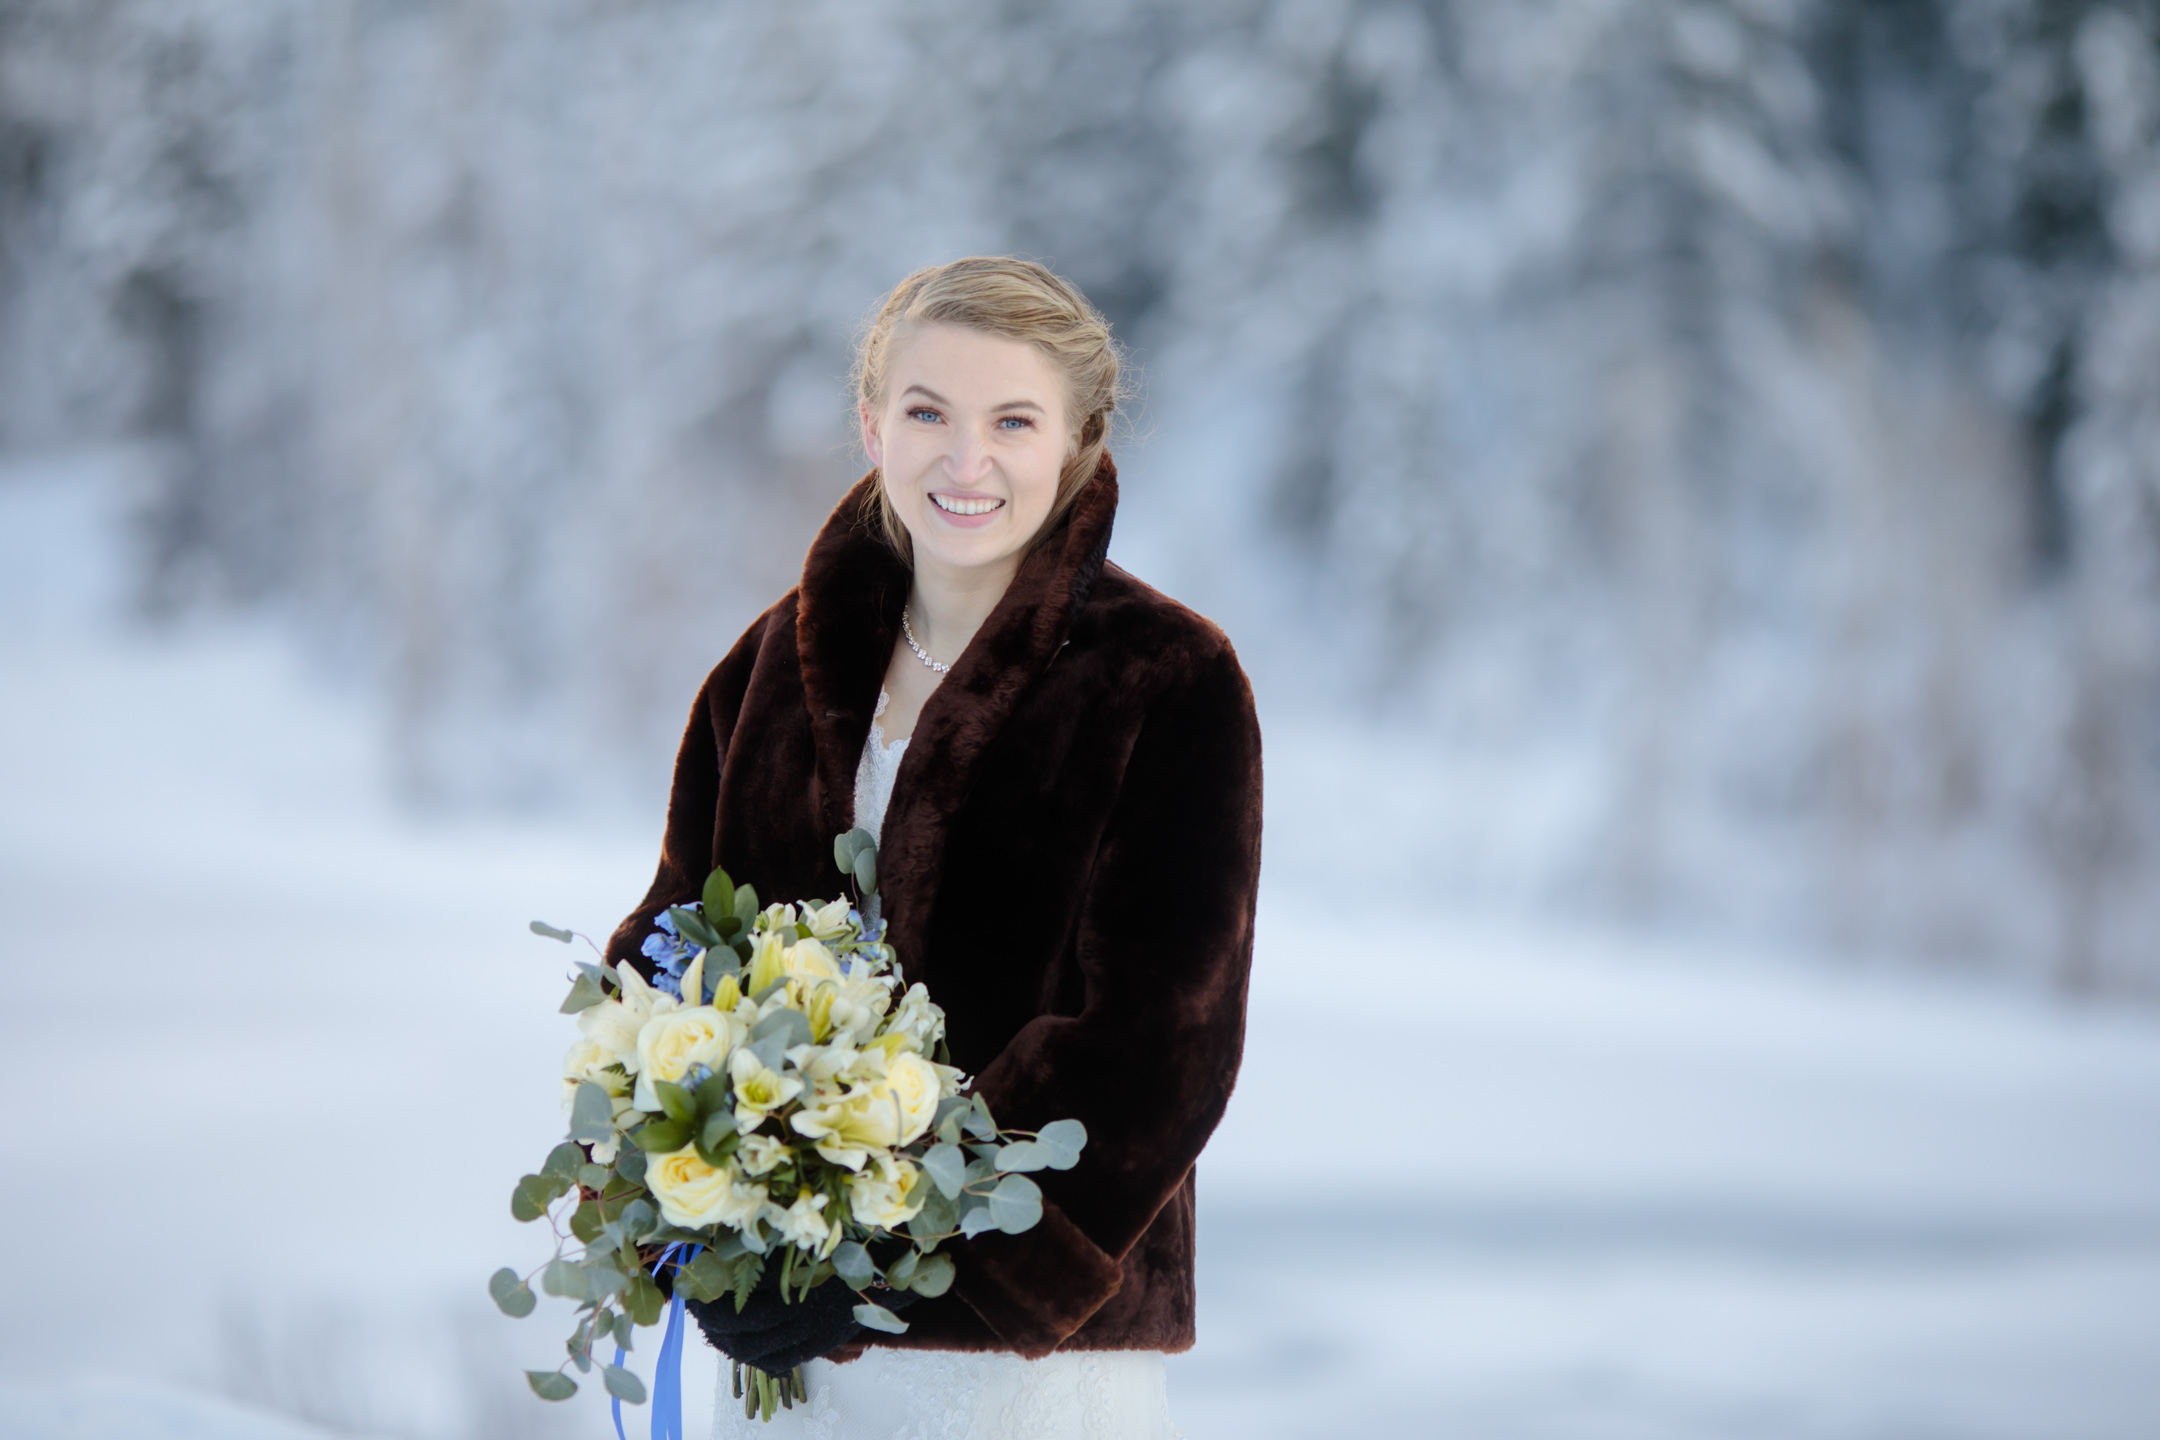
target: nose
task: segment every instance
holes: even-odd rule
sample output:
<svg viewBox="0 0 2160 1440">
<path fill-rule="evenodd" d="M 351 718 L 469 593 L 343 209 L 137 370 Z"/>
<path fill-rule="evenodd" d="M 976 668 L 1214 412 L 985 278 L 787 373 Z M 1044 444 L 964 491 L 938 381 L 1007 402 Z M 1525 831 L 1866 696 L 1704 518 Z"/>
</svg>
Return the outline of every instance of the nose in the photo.
<svg viewBox="0 0 2160 1440">
<path fill-rule="evenodd" d="M 960 486 L 973 486 L 986 478 L 993 462 L 984 437 L 965 427 L 955 427 L 956 431 L 954 443 L 949 453 L 948 460 L 953 481 Z"/>
</svg>

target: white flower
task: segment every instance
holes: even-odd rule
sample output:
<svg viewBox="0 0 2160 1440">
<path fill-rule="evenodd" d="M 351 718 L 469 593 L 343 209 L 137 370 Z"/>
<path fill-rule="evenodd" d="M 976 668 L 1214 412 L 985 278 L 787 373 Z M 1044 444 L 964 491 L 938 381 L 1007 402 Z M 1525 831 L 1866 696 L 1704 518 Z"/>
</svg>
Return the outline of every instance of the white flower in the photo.
<svg viewBox="0 0 2160 1440">
<path fill-rule="evenodd" d="M 741 1140 L 736 1156 L 744 1171 L 753 1177 L 766 1174 L 788 1160 L 791 1152 L 784 1139 L 751 1133 Z"/>
<path fill-rule="evenodd" d="M 563 1063 L 564 1103 L 566 1108 L 571 1104 L 578 1086 L 589 1081 L 601 1085 L 612 1096 L 625 1093 L 630 1085 L 628 1079 L 622 1072 L 608 1068 L 617 1063 L 614 1056 L 603 1046 L 592 1040 L 580 1037 L 569 1049 Z"/>
<path fill-rule="evenodd" d="M 838 936 L 847 929 L 849 921 L 850 903 L 844 897 L 806 915 L 802 918 L 814 935 L 823 938 Z"/>
<path fill-rule="evenodd" d="M 612 1059 L 634 1073 L 637 1068 L 637 1042 L 640 1031 L 654 1015 L 678 1008 L 679 1001 L 648 986 L 627 960 L 616 967 L 622 988 L 619 996 L 578 1012 L 577 1023 L 582 1036 L 605 1049 Z"/>
<path fill-rule="evenodd" d="M 784 1210 L 768 1202 L 762 1213 L 767 1222 L 773 1225 L 783 1240 L 815 1254 L 825 1254 L 837 1246 L 842 1232 L 838 1219 L 827 1219 L 822 1213 L 828 1201 L 827 1195 L 804 1190 L 793 1204 Z"/>
<path fill-rule="evenodd" d="M 898 1144 L 908 1145 L 926 1132 L 933 1121 L 942 1095 L 941 1078 L 935 1065 L 920 1055 L 903 1053 L 889 1060 L 885 1090 L 898 1099 L 901 1116 Z"/>
<path fill-rule="evenodd" d="M 919 1212 L 928 1198 L 921 1167 L 906 1159 L 879 1152 L 872 1162 L 849 1181 L 849 1202 L 852 1215 L 861 1224 L 895 1230 Z"/>
<path fill-rule="evenodd" d="M 754 1052 L 746 1047 L 735 1050 L 729 1060 L 729 1072 L 736 1094 L 735 1115 L 738 1129 L 745 1134 L 753 1130 L 773 1111 L 782 1107 L 802 1092 L 803 1081 L 768 1068 Z"/>
<path fill-rule="evenodd" d="M 645 1185 L 660 1203 L 662 1217 L 671 1224 L 693 1229 L 718 1224 L 740 1229 L 768 1207 L 766 1186 L 744 1182 L 732 1165 L 716 1168 L 706 1163 L 692 1146 L 682 1150 L 648 1159 Z"/>
<path fill-rule="evenodd" d="M 658 1081 L 679 1083 L 695 1063 L 717 1068 L 742 1036 L 735 1030 L 736 1019 L 709 1006 L 698 1006 L 661 1013 L 648 1020 L 638 1035 L 635 1100 L 639 1108 L 653 1112 L 662 1108 L 653 1084 Z"/>
<path fill-rule="evenodd" d="M 905 1036 L 910 1048 L 927 1053 L 932 1050 L 944 1031 L 944 1017 L 941 1009 L 931 1002 L 926 987 L 919 983 L 909 987 L 887 1027 L 886 1034 Z"/>
</svg>

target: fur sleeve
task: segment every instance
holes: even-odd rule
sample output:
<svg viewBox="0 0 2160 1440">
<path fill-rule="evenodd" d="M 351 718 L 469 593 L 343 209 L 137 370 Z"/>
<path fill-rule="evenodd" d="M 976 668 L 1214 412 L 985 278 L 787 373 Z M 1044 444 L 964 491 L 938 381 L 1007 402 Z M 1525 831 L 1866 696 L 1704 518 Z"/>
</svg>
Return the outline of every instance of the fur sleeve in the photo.
<svg viewBox="0 0 2160 1440">
<path fill-rule="evenodd" d="M 1226 641 L 1209 627 L 1215 642 L 1149 711 L 1134 742 L 1081 908 L 1076 950 L 1086 989 L 1080 1014 L 1042 1016 L 1026 1025 L 978 1080 L 1000 1124 L 1028 1130 L 1069 1115 L 1085 1122 L 1089 1141 L 1075 1170 L 1036 1174 L 1047 1198 L 1043 1223 L 1022 1235 L 986 1234 L 960 1248 L 956 1291 L 1015 1351 L 1039 1357 L 1059 1345 L 1119 1290 L 1120 1260 L 1183 1181 L 1226 1107 L 1241 1056 L 1261 840 L 1261 741 L 1249 687 Z"/>
</svg>

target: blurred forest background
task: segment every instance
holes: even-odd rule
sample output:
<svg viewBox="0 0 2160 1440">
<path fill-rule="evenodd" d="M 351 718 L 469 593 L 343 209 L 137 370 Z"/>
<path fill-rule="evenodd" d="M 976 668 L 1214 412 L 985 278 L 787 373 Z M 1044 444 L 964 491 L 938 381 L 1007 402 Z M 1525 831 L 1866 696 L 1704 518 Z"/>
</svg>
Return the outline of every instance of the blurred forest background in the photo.
<svg viewBox="0 0 2160 1440">
<path fill-rule="evenodd" d="M 1147 402 L 1119 444 L 1127 481 L 1117 557 L 1232 630 L 1290 773 L 1301 742 L 1342 811 L 1405 803 L 1426 827 L 1424 878 L 1466 895 L 1997 968 L 2084 990 L 2160 990 L 2160 6 L 2151 0 L 1282 0 L 575 2 L 571 0 L 14 0 L 0 5 L 0 454 L 133 445 L 151 470 L 135 513 L 137 606 L 152 618 L 230 606 L 267 608 L 382 702 L 398 785 L 427 805 L 652 804 L 695 681 L 794 572 L 811 531 L 856 471 L 842 384 L 852 331 L 880 293 L 914 265 L 985 250 L 1046 258 L 1106 308 L 1141 363 Z"/>
</svg>

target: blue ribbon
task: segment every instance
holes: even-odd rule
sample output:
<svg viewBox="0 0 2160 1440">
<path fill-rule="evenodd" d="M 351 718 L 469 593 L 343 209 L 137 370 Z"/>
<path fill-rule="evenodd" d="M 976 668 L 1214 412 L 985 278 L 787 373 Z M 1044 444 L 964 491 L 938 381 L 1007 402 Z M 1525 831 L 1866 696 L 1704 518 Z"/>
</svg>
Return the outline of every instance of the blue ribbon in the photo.
<svg viewBox="0 0 2160 1440">
<path fill-rule="evenodd" d="M 656 1364 L 651 1399 L 652 1408 L 651 1440 L 683 1440 L 681 1409 L 681 1358 L 683 1342 L 684 1299 L 680 1287 L 680 1271 L 702 1250 L 702 1246 L 680 1241 L 664 1251 L 654 1267 L 655 1276 L 672 1261 L 679 1272 L 672 1293 L 667 1328 Z M 611 1400 L 611 1409 L 618 1440 L 626 1440 L 619 1396 Z M 621 1366 L 627 1352 L 618 1345 L 613 1364 Z"/>
</svg>

